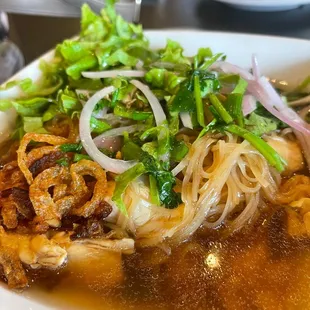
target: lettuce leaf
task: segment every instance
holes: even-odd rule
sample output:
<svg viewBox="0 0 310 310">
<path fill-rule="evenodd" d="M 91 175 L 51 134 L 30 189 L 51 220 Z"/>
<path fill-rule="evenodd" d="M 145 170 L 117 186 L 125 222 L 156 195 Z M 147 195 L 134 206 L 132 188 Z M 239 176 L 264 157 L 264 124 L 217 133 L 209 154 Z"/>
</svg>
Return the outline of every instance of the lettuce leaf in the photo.
<svg viewBox="0 0 310 310">
<path fill-rule="evenodd" d="M 264 134 L 268 133 L 277 129 L 278 127 L 279 122 L 273 119 L 267 117 L 261 116 L 254 112 L 250 114 L 250 116 L 246 119 L 245 120 L 245 128 L 252 133 L 258 136 L 262 136 Z"/>
</svg>

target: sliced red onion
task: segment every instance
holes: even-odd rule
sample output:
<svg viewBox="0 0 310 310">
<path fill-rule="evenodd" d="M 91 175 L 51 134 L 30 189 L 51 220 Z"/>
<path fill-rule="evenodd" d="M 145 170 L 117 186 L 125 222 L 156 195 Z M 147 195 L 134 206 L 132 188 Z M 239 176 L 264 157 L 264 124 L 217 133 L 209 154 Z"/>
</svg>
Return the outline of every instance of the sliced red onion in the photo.
<svg viewBox="0 0 310 310">
<path fill-rule="evenodd" d="M 303 120 L 299 116 L 295 111 L 290 108 L 283 102 L 281 98 L 277 93 L 272 87 L 265 77 L 261 77 L 257 82 L 252 81 L 248 81 L 248 90 L 251 94 L 255 96 L 258 101 L 271 113 L 276 117 L 287 124 L 291 127 L 309 136 L 310 138 L 310 126 Z"/>
<path fill-rule="evenodd" d="M 255 80 L 254 76 L 245 70 L 239 67 L 226 62 L 217 62 L 213 65 L 213 69 L 221 70 L 226 73 L 231 73 L 238 74 L 248 82 L 248 92 L 254 96 L 268 111 L 280 120 L 284 122 L 294 129 L 295 134 L 300 142 L 303 149 L 304 155 L 307 161 L 310 170 L 310 125 L 306 122 L 293 110 L 286 105 L 267 79 L 267 78 L 263 76 L 256 80 Z M 258 71 L 256 73 L 258 76 Z"/>
<path fill-rule="evenodd" d="M 180 118 L 183 124 L 183 126 L 188 128 L 193 129 L 193 126 L 190 114 L 189 112 L 181 112 L 180 114 Z"/>
<path fill-rule="evenodd" d="M 244 95 L 242 105 L 243 115 L 246 116 L 251 113 L 255 110 L 257 106 L 256 105 L 256 99 L 251 95 Z"/>
<path fill-rule="evenodd" d="M 217 69 L 221 70 L 226 73 L 231 73 L 238 74 L 248 82 L 248 86 L 247 91 L 251 94 L 271 113 L 276 117 L 290 126 L 295 129 L 307 135 L 310 135 L 310 126 L 306 122 L 301 119 L 295 111 L 291 109 L 286 105 L 267 79 L 267 78 L 263 76 L 257 80 L 255 80 L 253 75 L 245 70 L 239 67 L 226 62 L 217 62 L 212 65 L 213 69 Z"/>
<path fill-rule="evenodd" d="M 152 92 L 147 85 L 144 84 L 137 80 L 131 80 L 130 82 L 142 92 L 145 96 L 149 102 L 151 107 L 152 108 L 156 123 L 157 126 L 159 126 L 165 122 L 166 120 L 166 116 L 164 112 L 164 111 L 155 95 Z"/>
<path fill-rule="evenodd" d="M 255 79 L 258 80 L 260 77 L 261 76 L 259 67 L 257 58 L 255 54 L 253 54 L 252 57 L 252 68 L 253 74 Z"/>
<path fill-rule="evenodd" d="M 81 113 L 79 125 L 80 136 L 82 144 L 85 150 L 90 157 L 108 171 L 110 171 L 118 174 L 122 173 L 132 167 L 136 162 L 130 161 L 125 161 L 121 160 L 113 159 L 107 156 L 100 152 L 93 140 L 91 136 L 90 121 L 93 111 L 97 103 L 103 98 L 112 93 L 115 89 L 112 85 L 101 90 L 96 93 L 88 100 L 83 109 Z"/>
<path fill-rule="evenodd" d="M 107 71 L 89 72 L 82 72 L 82 76 L 86 78 L 94 79 L 107 78 L 114 78 L 118 76 L 129 77 L 142 77 L 145 75 L 145 71 L 139 70 L 105 70 Z"/>
<path fill-rule="evenodd" d="M 210 69 L 213 70 L 220 70 L 226 73 L 238 74 L 239 75 L 243 78 L 247 80 L 252 80 L 254 79 L 253 75 L 246 70 L 240 67 L 229 63 L 224 61 L 218 61 L 211 65 Z"/>
<path fill-rule="evenodd" d="M 108 150 L 112 152 L 116 152 L 121 150 L 122 145 L 122 141 L 123 141 L 121 136 L 111 136 L 109 137 L 104 137 L 99 140 L 96 141 L 94 138 L 94 141 L 95 143 L 98 148 L 102 148 Z"/>
</svg>

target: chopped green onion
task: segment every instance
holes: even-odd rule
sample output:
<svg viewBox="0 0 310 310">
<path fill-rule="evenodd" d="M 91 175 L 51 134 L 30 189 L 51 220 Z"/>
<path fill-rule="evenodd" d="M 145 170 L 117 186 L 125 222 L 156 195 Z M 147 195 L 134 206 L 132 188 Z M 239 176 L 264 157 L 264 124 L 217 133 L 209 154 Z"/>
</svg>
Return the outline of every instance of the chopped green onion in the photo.
<svg viewBox="0 0 310 310">
<path fill-rule="evenodd" d="M 263 140 L 259 137 L 255 135 L 247 130 L 236 125 L 231 124 L 224 127 L 224 129 L 228 131 L 241 137 L 251 143 L 253 147 L 254 147 L 264 156 L 271 166 L 275 167 L 281 173 L 284 169 L 284 165 L 286 165 L 286 163 L 284 159 L 269 145 Z"/>
<path fill-rule="evenodd" d="M 197 117 L 198 122 L 200 126 L 205 127 L 204 114 L 203 104 L 201 96 L 201 91 L 199 77 L 198 75 L 195 75 L 194 80 L 194 93 L 196 105 Z"/>
<path fill-rule="evenodd" d="M 90 156 L 83 154 L 76 154 L 78 153 L 74 154 L 73 162 L 77 162 L 84 159 L 87 160 L 92 160 Z"/>
<path fill-rule="evenodd" d="M 80 143 L 74 143 L 70 144 L 63 144 L 60 146 L 60 150 L 63 152 L 72 152 L 79 153 L 82 149 L 82 144 Z"/>
<path fill-rule="evenodd" d="M 66 157 L 62 158 L 61 158 L 55 162 L 58 164 L 58 165 L 67 167 L 69 166 L 69 162 L 68 158 L 64 158 Z"/>
<path fill-rule="evenodd" d="M 196 140 L 200 139 L 202 137 L 208 132 L 213 129 L 217 122 L 217 119 L 213 119 L 209 124 L 202 129 L 199 135 Z"/>
<path fill-rule="evenodd" d="M 161 205 L 159 195 L 157 186 L 157 182 L 154 176 L 150 175 L 149 174 L 150 191 L 151 201 L 154 205 L 159 206 Z"/>
<path fill-rule="evenodd" d="M 243 95 L 238 93 L 233 93 L 229 95 L 228 95 L 227 99 L 225 103 L 228 111 L 232 117 L 236 120 L 237 124 L 241 127 L 244 127 L 244 118 L 242 108 Z"/>
<path fill-rule="evenodd" d="M 216 96 L 215 94 L 210 94 L 209 97 L 211 103 L 216 110 L 217 112 L 226 124 L 233 122 L 233 120 L 231 116 L 224 107 L 220 101 Z"/>
</svg>

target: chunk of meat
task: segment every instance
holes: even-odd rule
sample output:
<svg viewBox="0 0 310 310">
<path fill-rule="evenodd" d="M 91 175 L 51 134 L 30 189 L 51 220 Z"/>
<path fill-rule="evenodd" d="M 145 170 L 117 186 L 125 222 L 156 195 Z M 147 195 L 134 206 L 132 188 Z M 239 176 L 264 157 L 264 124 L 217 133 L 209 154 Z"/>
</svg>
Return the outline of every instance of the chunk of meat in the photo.
<svg viewBox="0 0 310 310">
<path fill-rule="evenodd" d="M 283 137 L 277 136 L 266 136 L 265 139 L 268 144 L 277 151 L 278 154 L 287 162 L 287 166 L 285 168 L 284 175 L 291 175 L 295 172 L 302 170 L 305 166 L 304 159 L 301 148 L 297 141 L 293 141 Z"/>
<path fill-rule="evenodd" d="M 83 283 L 93 288 L 95 284 L 97 290 L 105 291 L 109 288 L 122 284 L 124 277 L 122 258 L 121 252 L 108 251 L 104 249 L 100 249 L 90 248 L 83 244 L 74 243 L 68 250 L 68 262 L 67 269 L 71 271 L 71 273 Z"/>
<path fill-rule="evenodd" d="M 5 277 L 7 278 L 9 288 L 14 289 L 21 289 L 27 287 L 28 281 L 25 272 L 19 259 L 18 254 L 16 250 L 16 243 L 5 233 L 4 229 L 0 225 L 0 265 L 2 265 Z"/>
<path fill-rule="evenodd" d="M 60 267 L 65 263 L 67 256 L 66 250 L 59 246 L 54 240 L 50 240 L 44 235 L 38 235 L 21 243 L 19 247 L 19 257 L 21 261 L 25 264 L 29 265 L 31 268 L 35 269 L 43 267 L 43 268 L 56 269 Z"/>
<path fill-rule="evenodd" d="M 85 248 L 90 250 L 91 249 L 106 250 L 116 252 L 120 252 L 126 254 L 130 254 L 134 253 L 135 249 L 135 243 L 133 239 L 128 238 L 118 239 L 114 239 L 114 240 L 102 238 L 97 238 L 99 239 L 79 239 L 75 241 L 74 242 L 72 246 L 81 245 Z M 72 249 L 70 250 L 69 248 L 69 254 Z"/>
</svg>

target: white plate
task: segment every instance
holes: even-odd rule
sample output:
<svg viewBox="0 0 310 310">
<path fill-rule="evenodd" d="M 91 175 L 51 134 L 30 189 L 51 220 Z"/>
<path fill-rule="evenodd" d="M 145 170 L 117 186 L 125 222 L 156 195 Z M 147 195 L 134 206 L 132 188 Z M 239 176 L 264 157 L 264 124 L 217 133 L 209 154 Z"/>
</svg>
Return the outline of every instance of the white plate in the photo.
<svg viewBox="0 0 310 310">
<path fill-rule="evenodd" d="M 211 47 L 214 52 L 225 52 L 228 57 L 228 61 L 246 68 L 250 68 L 251 64 L 251 57 L 253 53 L 257 54 L 262 73 L 265 75 L 284 80 L 286 80 L 294 85 L 310 74 L 310 41 L 277 37 L 230 33 L 177 30 L 169 30 L 165 31 L 146 31 L 152 47 L 157 48 L 164 46 L 167 38 L 179 41 L 184 48 L 187 55 L 193 55 L 199 47 Z M 57 309 L 48 307 L 49 302 L 47 299 L 44 305 L 17 295 L 0 286 L 0 310 L 38 310 Z M 38 68 L 38 59 L 13 77 L 15 79 L 21 79 L 27 77 L 38 79 L 40 75 Z M 16 96 L 18 89 L 16 88 L 9 91 L 0 93 L 0 98 L 7 96 Z M 0 125 L 6 122 L 6 114 L 1 112 L 0 119 Z M 42 57 L 49 59 L 54 52 L 49 52 Z"/>
<path fill-rule="evenodd" d="M 236 8 L 244 10 L 253 11 L 262 11 L 260 12 L 266 11 L 264 12 L 270 11 L 268 12 L 275 11 L 282 11 L 295 9 L 301 6 L 301 5 L 310 4 L 310 0 L 213 0 L 216 1 L 221 2 Z"/>
</svg>

